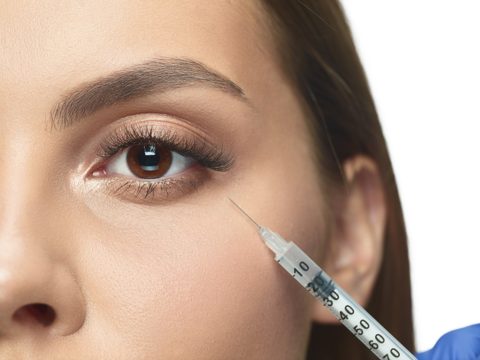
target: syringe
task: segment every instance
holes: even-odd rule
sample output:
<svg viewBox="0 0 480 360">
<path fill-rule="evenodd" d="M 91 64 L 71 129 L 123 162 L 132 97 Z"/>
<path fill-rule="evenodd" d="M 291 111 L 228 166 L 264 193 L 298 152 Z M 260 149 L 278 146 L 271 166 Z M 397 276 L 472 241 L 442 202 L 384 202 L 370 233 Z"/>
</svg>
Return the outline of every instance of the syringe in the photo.
<svg viewBox="0 0 480 360">
<path fill-rule="evenodd" d="M 371 351 L 380 359 L 384 360 L 409 359 L 415 360 L 416 358 L 363 308 L 356 302 L 342 289 L 307 255 L 294 243 L 286 240 L 273 231 L 256 223 L 242 208 L 229 198 L 234 205 L 255 224 L 259 233 L 266 245 L 275 255 L 275 260 L 294 278 L 307 290 L 327 307 L 340 322 L 345 326 Z"/>
</svg>

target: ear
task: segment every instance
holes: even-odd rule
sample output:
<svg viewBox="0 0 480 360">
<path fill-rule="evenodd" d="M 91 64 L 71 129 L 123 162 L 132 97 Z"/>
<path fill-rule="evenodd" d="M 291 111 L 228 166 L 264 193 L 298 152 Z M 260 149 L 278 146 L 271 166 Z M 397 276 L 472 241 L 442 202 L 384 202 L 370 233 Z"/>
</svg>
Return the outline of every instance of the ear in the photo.
<svg viewBox="0 0 480 360">
<path fill-rule="evenodd" d="M 347 183 L 347 187 L 341 187 L 333 193 L 333 200 L 331 238 L 327 240 L 328 244 L 323 267 L 327 274 L 361 305 L 365 306 L 369 298 L 381 264 L 383 249 L 383 242 L 386 223 L 386 205 L 383 184 L 377 166 L 373 160 L 363 155 L 359 155 L 344 161 L 343 168 Z M 312 320 L 321 323 L 334 323 L 338 321 L 320 301 L 316 301 L 313 307 Z"/>
</svg>

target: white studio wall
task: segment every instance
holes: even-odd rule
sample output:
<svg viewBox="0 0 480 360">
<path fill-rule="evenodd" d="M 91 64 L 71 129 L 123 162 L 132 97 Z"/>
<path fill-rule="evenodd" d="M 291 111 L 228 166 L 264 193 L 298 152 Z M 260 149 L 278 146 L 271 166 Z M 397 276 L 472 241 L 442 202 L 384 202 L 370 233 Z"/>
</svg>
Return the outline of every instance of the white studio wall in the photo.
<svg viewBox="0 0 480 360">
<path fill-rule="evenodd" d="M 480 2 L 474 0 L 444 1 L 427 0 L 423 1 L 346 0 L 341 1 L 347 14 L 358 50 L 368 77 L 390 151 L 400 191 L 409 237 L 417 350 L 427 350 L 447 331 L 480 322 L 480 260 L 480 169 L 480 29 Z"/>
</svg>

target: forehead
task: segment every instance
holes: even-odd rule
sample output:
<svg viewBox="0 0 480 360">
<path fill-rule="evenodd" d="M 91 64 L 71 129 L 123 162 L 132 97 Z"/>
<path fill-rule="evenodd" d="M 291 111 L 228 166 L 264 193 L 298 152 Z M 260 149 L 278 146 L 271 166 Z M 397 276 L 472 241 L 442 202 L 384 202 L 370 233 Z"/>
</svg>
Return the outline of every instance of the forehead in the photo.
<svg viewBox="0 0 480 360">
<path fill-rule="evenodd" d="M 184 56 L 196 59 L 227 75 L 247 88 L 255 84 L 260 65 L 268 61 L 268 36 L 263 25 L 258 4 L 251 1 L 196 0 L 104 1 L 33 1 L 0 1 L 0 41 L 2 50 L 0 54 L 0 92 L 9 92 L 5 96 L 25 95 L 32 92 L 47 93 L 67 89 L 76 84 L 146 59 L 158 56 Z"/>
</svg>

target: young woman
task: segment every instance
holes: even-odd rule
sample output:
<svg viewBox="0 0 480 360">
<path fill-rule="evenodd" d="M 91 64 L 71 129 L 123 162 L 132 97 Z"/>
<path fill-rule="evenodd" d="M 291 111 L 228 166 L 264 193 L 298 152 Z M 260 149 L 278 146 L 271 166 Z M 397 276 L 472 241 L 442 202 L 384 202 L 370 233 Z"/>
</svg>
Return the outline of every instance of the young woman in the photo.
<svg viewBox="0 0 480 360">
<path fill-rule="evenodd" d="M 117 1 L 47 1 L 2 2 L 0 13 L 0 215 L 0 358 L 9 359 L 366 359 L 373 356 L 311 296 L 277 265 L 253 228 L 226 198 L 230 197 L 259 222 L 298 244 L 405 346 L 414 351 L 408 260 L 405 227 L 391 164 L 373 101 L 342 10 L 337 1 L 213 0 Z"/>
</svg>

